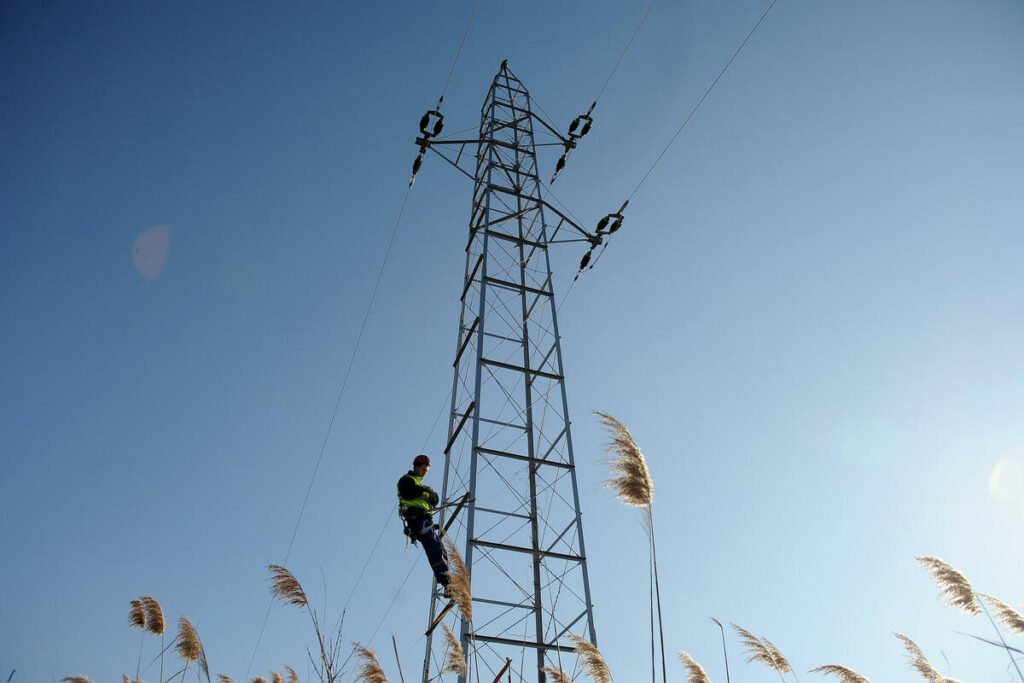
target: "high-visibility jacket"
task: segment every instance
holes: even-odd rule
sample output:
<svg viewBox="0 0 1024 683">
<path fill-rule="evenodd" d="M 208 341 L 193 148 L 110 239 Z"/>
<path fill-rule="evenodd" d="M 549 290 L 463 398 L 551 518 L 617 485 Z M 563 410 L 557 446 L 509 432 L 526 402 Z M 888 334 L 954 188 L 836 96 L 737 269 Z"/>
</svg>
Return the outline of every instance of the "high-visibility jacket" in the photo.
<svg viewBox="0 0 1024 683">
<path fill-rule="evenodd" d="M 400 479 L 397 488 L 397 493 L 399 501 L 399 513 L 404 518 L 409 516 L 428 515 L 433 512 L 433 505 L 431 501 L 431 490 L 422 485 L 422 478 L 410 471 Z M 411 479 L 415 484 L 418 492 L 414 497 L 404 498 L 402 494 L 402 480 L 407 478 Z"/>
</svg>

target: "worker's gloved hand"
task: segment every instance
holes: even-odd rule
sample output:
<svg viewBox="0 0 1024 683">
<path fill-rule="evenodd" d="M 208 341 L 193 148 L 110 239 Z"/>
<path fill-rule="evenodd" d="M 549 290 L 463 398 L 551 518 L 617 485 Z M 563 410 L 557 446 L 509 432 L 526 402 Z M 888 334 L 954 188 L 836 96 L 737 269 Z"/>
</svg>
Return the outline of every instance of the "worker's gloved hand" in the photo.
<svg viewBox="0 0 1024 683">
<path fill-rule="evenodd" d="M 437 506 L 439 502 L 439 495 L 435 491 L 431 490 L 429 493 L 429 499 L 432 506 Z"/>
</svg>

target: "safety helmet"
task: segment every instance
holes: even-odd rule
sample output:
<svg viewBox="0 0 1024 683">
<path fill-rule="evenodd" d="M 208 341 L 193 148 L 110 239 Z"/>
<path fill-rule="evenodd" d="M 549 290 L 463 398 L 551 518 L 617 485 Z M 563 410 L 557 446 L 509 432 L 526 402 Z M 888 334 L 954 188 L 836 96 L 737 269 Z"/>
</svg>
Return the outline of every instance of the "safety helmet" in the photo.
<svg viewBox="0 0 1024 683">
<path fill-rule="evenodd" d="M 428 456 L 424 454 L 420 454 L 415 457 L 413 461 L 413 466 L 426 465 L 430 466 L 430 460 Z"/>
</svg>

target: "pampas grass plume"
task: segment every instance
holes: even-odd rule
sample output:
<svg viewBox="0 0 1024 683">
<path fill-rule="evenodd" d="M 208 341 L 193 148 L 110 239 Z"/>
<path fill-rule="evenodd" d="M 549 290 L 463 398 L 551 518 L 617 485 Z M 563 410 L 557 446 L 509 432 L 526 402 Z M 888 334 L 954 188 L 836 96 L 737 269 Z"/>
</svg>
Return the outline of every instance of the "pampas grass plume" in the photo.
<svg viewBox="0 0 1024 683">
<path fill-rule="evenodd" d="M 182 616 L 179 621 L 179 633 L 177 639 L 176 649 L 183 660 L 187 662 L 195 662 L 200 658 L 202 647 L 197 631 L 192 624 L 186 617 Z"/>
<path fill-rule="evenodd" d="M 792 671 L 792 667 L 788 661 L 774 644 L 766 638 L 762 638 L 762 641 L 767 649 L 775 664 L 774 667 L 781 675 Z"/>
<path fill-rule="evenodd" d="M 80 675 L 76 676 L 71 676 L 63 678 L 61 682 L 68 683 L 92 683 L 91 679 L 85 676 Z"/>
<path fill-rule="evenodd" d="M 132 626 L 141 629 L 145 629 L 146 625 L 146 613 L 141 599 L 131 600 L 131 606 L 129 620 Z"/>
<path fill-rule="evenodd" d="M 615 418 L 603 412 L 595 411 L 611 434 L 612 440 L 607 448 L 615 456 L 609 463 L 610 469 L 618 475 L 607 481 L 605 486 L 616 491 L 617 497 L 626 504 L 638 507 L 648 507 L 653 502 L 654 484 L 645 457 L 627 427 Z"/>
<path fill-rule="evenodd" d="M 921 650 L 914 641 L 904 634 L 898 633 L 893 634 L 902 642 L 906 650 L 912 667 L 925 679 L 934 683 L 958 683 L 957 681 L 945 677 L 929 662 Z"/>
<path fill-rule="evenodd" d="M 868 679 L 849 668 L 841 665 L 832 664 L 828 664 L 811 669 L 811 673 L 819 673 L 825 675 L 832 675 L 839 679 L 841 683 L 871 683 Z"/>
<path fill-rule="evenodd" d="M 161 635 L 165 632 L 166 624 L 161 606 L 157 600 L 150 596 L 144 596 L 139 599 L 145 612 L 146 624 L 146 629 L 151 633 L 155 635 Z"/>
<path fill-rule="evenodd" d="M 453 542 L 445 535 L 444 542 L 448 552 L 450 569 L 449 574 L 449 587 L 451 596 L 461 611 L 463 618 L 472 623 L 472 593 L 469 572 L 461 555 Z"/>
<path fill-rule="evenodd" d="M 711 683 L 710 679 L 705 671 L 699 663 L 694 660 L 692 656 L 685 652 L 678 652 L 679 660 L 686 670 L 689 683 Z"/>
<path fill-rule="evenodd" d="M 356 681 L 364 683 L 388 683 L 388 681 L 374 651 L 367 648 L 357 643 L 354 643 L 356 655 L 362 662 L 357 672 L 357 676 Z"/>
<path fill-rule="evenodd" d="M 267 566 L 271 574 L 272 594 L 287 604 L 303 607 L 308 607 L 308 599 L 300 583 L 288 569 L 282 566 L 272 564 Z"/>
<path fill-rule="evenodd" d="M 582 660 L 582 667 L 585 673 L 597 683 L 612 683 L 612 675 L 599 649 L 581 636 L 569 633 L 568 638 L 575 646 L 577 653 Z"/>
<path fill-rule="evenodd" d="M 445 638 L 449 648 L 445 660 L 445 664 L 441 673 L 455 673 L 460 676 L 466 676 L 467 672 L 467 664 L 462 646 L 460 642 L 455 636 L 452 630 L 445 623 L 444 628 Z"/>
<path fill-rule="evenodd" d="M 561 669 L 553 666 L 548 666 L 543 669 L 544 672 L 550 675 L 550 679 L 551 683 L 572 683 L 571 679 L 568 673 Z"/>
<path fill-rule="evenodd" d="M 979 596 L 991 605 L 994 609 L 996 613 L 996 617 L 1009 631 L 1015 634 L 1024 636 L 1024 615 L 1015 610 L 1009 605 L 997 598 L 993 596 L 985 594 L 979 594 Z"/>
<path fill-rule="evenodd" d="M 218 678 L 221 683 L 234 683 L 232 678 L 231 677 L 227 675 L 222 673 L 223 674 L 218 674 Z"/>
<path fill-rule="evenodd" d="M 931 556 L 920 556 L 915 559 L 932 574 L 934 579 L 940 590 L 940 594 L 946 598 L 947 604 L 973 616 L 978 615 L 980 611 L 973 588 L 970 583 L 964 575 L 939 558 Z"/>
<path fill-rule="evenodd" d="M 758 662 L 764 664 L 770 668 L 776 669 L 776 662 L 770 650 L 761 639 L 745 629 L 733 623 L 731 625 L 737 633 L 747 650 L 748 663 Z"/>
<path fill-rule="evenodd" d="M 299 679 L 298 675 L 294 669 L 286 665 L 285 668 L 288 673 L 288 683 L 299 683 Z"/>
<path fill-rule="evenodd" d="M 272 671 L 271 674 L 271 683 L 284 683 L 284 679 L 282 674 L 280 672 Z"/>
</svg>

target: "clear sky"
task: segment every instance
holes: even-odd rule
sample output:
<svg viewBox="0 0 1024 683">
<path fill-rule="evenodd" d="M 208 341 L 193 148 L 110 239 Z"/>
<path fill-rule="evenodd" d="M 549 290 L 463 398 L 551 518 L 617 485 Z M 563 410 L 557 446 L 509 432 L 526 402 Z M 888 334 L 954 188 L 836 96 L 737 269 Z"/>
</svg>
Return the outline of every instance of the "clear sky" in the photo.
<svg viewBox="0 0 1024 683">
<path fill-rule="evenodd" d="M 987 625 L 944 608 L 914 555 L 937 554 L 964 571 L 977 587 L 1019 606 L 1024 600 L 1024 132 L 1024 4 L 1007 0 L 833 1 L 781 0 L 630 205 L 626 224 L 597 267 L 577 283 L 560 317 L 600 644 L 619 682 L 645 681 L 647 568 L 640 516 L 602 489 L 604 435 L 590 411 L 607 410 L 631 426 L 653 469 L 668 648 L 692 652 L 716 682 L 725 680 L 717 632 L 707 617 L 740 624 L 774 641 L 801 672 L 831 661 L 849 665 L 876 681 L 914 681 L 891 630 L 907 632 L 948 675 L 976 683 L 1009 681 L 1004 654 L 954 632 L 990 635 Z M 439 94 L 474 2 L 78 3 L 5 2 L 0 10 L 0 500 L 0 674 L 27 683 L 83 672 L 99 683 L 134 672 L 139 635 L 126 624 L 129 599 L 154 594 L 172 620 L 182 613 L 198 624 L 214 671 L 243 678 L 269 601 L 265 564 L 282 561 L 405 190 L 418 118 Z M 394 503 L 394 481 L 421 446 L 439 453 L 445 425 L 430 433 L 450 385 L 471 187 L 435 157 L 428 159 L 408 204 L 289 564 L 337 617 Z M 554 188 L 558 197 L 591 225 L 628 194 L 764 9 L 766 1 L 661 0 L 598 106 L 595 126 Z M 504 57 L 560 127 L 590 104 L 647 5 L 646 1 L 498 2 L 484 0 L 445 99 L 448 130 L 475 127 L 489 82 Z M 419 551 L 407 550 L 394 519 L 347 611 L 345 638 L 367 642 Z M 408 681 L 418 670 L 429 580 L 422 562 L 372 642 L 397 681 L 388 635 L 397 636 Z M 306 674 L 307 622 L 295 610 L 274 607 L 251 676 L 288 664 Z M 746 683 L 773 681 L 773 673 L 741 662 L 736 641 L 729 639 L 733 678 Z M 556 258 L 556 291 L 566 291 L 580 253 L 569 248 Z"/>
</svg>

